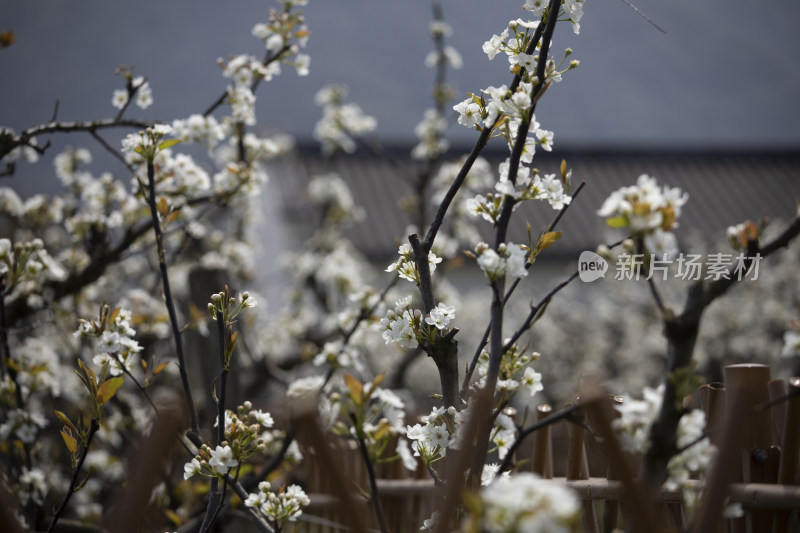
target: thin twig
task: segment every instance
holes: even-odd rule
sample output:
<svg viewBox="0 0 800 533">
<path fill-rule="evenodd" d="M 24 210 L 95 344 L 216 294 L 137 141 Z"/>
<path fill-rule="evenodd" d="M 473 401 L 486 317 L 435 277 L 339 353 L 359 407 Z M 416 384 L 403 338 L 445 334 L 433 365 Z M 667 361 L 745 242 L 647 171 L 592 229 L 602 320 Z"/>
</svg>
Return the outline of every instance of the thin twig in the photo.
<svg viewBox="0 0 800 533">
<path fill-rule="evenodd" d="M 91 136 L 97 140 L 109 153 L 117 159 L 132 173 L 134 173 L 134 168 L 125 158 L 119 151 L 114 149 L 104 138 L 99 135 L 96 130 L 90 130 L 89 132 Z"/>
<path fill-rule="evenodd" d="M 216 316 L 218 339 L 218 349 L 220 372 L 218 380 L 219 390 L 217 394 L 217 427 L 216 446 L 220 447 L 225 439 L 225 405 L 226 385 L 228 370 L 226 360 L 226 335 L 224 318 L 222 310 L 216 310 Z M 210 482 L 209 497 L 205 516 L 199 532 L 204 533 L 210 528 L 218 514 L 224 501 L 224 492 L 228 482 L 226 477 L 222 493 L 218 491 L 219 478 L 215 476 Z"/>
<path fill-rule="evenodd" d="M 358 435 L 356 440 L 363 460 L 366 468 L 370 487 L 370 498 L 374 512 L 378 521 L 380 529 L 382 533 L 389 533 L 383 513 L 382 507 L 376 482 L 376 477 L 373 465 L 370 459 L 366 444 L 362 435 Z"/>
<path fill-rule="evenodd" d="M 47 530 L 47 533 L 53 532 L 60 517 L 75 491 L 78 481 L 78 476 L 87 456 L 93 439 L 95 434 L 99 429 L 99 422 L 96 418 L 92 418 L 90 423 L 89 432 L 84 447 L 73 471 L 69 486 L 65 495 L 56 511 Z"/>
<path fill-rule="evenodd" d="M 155 177 L 155 169 L 152 161 L 148 161 L 147 168 L 149 193 L 148 198 L 152 221 L 152 225 L 155 236 L 165 302 L 170 320 L 178 361 L 181 380 L 190 418 L 191 429 L 188 437 L 199 447 L 201 441 L 199 435 L 199 423 L 195 405 L 193 399 L 183 349 L 182 337 L 169 282 L 168 269 L 165 259 L 163 244 L 163 236 L 156 206 Z"/>
</svg>

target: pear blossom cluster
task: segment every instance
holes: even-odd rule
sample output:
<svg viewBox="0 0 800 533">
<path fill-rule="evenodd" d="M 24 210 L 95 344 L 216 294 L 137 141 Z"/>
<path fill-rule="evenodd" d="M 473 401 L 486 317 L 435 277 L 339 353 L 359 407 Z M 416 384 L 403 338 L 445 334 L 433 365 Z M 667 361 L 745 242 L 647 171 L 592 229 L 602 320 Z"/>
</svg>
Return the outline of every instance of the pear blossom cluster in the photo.
<svg viewBox="0 0 800 533">
<path fill-rule="evenodd" d="M 677 444 L 681 452 L 673 457 L 668 464 L 668 479 L 665 486 L 673 488 L 683 488 L 688 498 L 687 483 L 691 475 L 704 475 L 714 456 L 716 449 L 705 434 L 706 424 L 705 414 L 702 410 L 694 409 L 682 415 L 678 424 Z M 650 430 L 660 411 L 664 393 L 663 383 L 656 389 L 645 387 L 643 391 L 643 398 L 638 400 L 625 396 L 621 403 L 615 403 L 615 409 L 621 414 L 612 423 L 623 448 L 630 453 L 646 453 L 650 446 Z"/>
<path fill-rule="evenodd" d="M 300 486 L 293 484 L 286 487 L 282 487 L 276 492 L 272 490 L 271 482 L 263 481 L 258 484 L 258 492 L 249 494 L 243 503 L 246 507 L 256 509 L 274 525 L 279 532 L 287 522 L 295 522 L 302 514 L 302 509 L 310 504 L 310 499 Z"/>
<path fill-rule="evenodd" d="M 201 446 L 196 455 L 184 465 L 184 479 L 187 480 L 196 475 L 211 477 L 223 475 L 257 455 L 268 455 L 283 436 L 283 432 L 273 428 L 274 421 L 270 413 L 259 409 L 254 409 L 251 402 L 247 401 L 237 407 L 236 412 L 226 409 L 224 423 L 225 440 L 213 448 L 205 444 Z M 296 462 L 302 459 L 296 446 L 292 453 L 284 459 Z"/>
<path fill-rule="evenodd" d="M 241 292 L 238 298 L 231 296 L 227 290 L 210 295 L 210 301 L 207 305 L 209 315 L 212 320 L 217 320 L 217 313 L 221 312 L 226 323 L 233 322 L 244 309 L 257 307 L 259 301 L 248 291 Z"/>
<path fill-rule="evenodd" d="M 528 532 L 535 533 L 569 533 L 575 530 L 580 519 L 580 499 L 573 490 L 565 486 L 544 480 L 535 474 L 523 472 L 510 477 L 503 477 L 483 488 L 480 494 L 482 504 L 480 512 L 470 516 L 462 523 L 460 531 L 467 533 L 479 532 L 500 533 Z"/>
<path fill-rule="evenodd" d="M 185 119 L 176 119 L 171 124 L 174 137 L 185 143 L 204 143 L 211 152 L 225 137 L 225 130 L 213 115 L 205 116 L 198 114 L 193 114 Z"/>
<path fill-rule="evenodd" d="M 420 277 L 415 260 L 413 258 L 413 250 L 409 243 L 404 243 L 398 249 L 398 253 L 400 257 L 386 268 L 386 272 L 392 272 L 396 271 L 400 277 L 416 284 L 420 284 Z M 436 270 L 436 265 L 442 262 L 442 258 L 439 257 L 432 251 L 428 253 L 428 263 L 431 274 Z"/>
<path fill-rule="evenodd" d="M 426 467 L 445 456 L 447 451 L 451 444 L 456 442 L 457 432 L 463 421 L 462 411 L 458 411 L 455 407 L 451 406 L 447 408 L 441 407 L 434 407 L 429 415 L 421 417 L 421 423 L 407 426 L 405 434 L 411 442 L 411 449 L 415 457 L 419 457 Z"/>
<path fill-rule="evenodd" d="M 449 306 L 442 302 L 440 302 L 437 306 L 432 309 L 425 318 L 425 322 L 430 325 L 435 327 L 439 330 L 445 329 L 452 320 L 455 319 L 455 310 L 454 306 Z"/>
<path fill-rule="evenodd" d="M 66 277 L 66 272 L 61 263 L 49 255 L 42 240 L 38 238 L 29 241 L 15 242 L 5 238 L 0 238 L 0 273 L 3 289 L 9 299 L 13 299 L 24 295 L 31 303 L 38 304 L 41 297 L 37 294 L 42 282 L 48 279 L 61 280 Z"/>
<path fill-rule="evenodd" d="M 410 349 L 418 347 L 418 341 L 417 332 L 422 328 L 422 315 L 420 311 L 413 308 L 411 295 L 396 302 L 394 310 L 388 310 L 386 316 L 382 318 L 379 324 L 379 329 L 382 333 L 382 337 L 387 344 L 392 343 L 397 343 L 399 347 Z"/>
<path fill-rule="evenodd" d="M 681 452 L 671 458 L 667 466 L 668 472 L 668 479 L 664 486 L 669 489 L 681 489 L 684 497 L 684 502 L 691 508 L 699 501 L 699 492 L 691 488 L 689 481 L 693 476 L 704 478 L 717 452 L 716 446 L 712 445 L 705 433 L 706 427 L 706 419 L 705 412 L 700 409 L 695 409 L 681 416 L 677 430 L 677 445 Z"/>
<path fill-rule="evenodd" d="M 496 251 L 484 242 L 479 242 L 475 248 L 475 254 L 478 265 L 490 281 L 494 281 L 509 276 L 516 278 L 522 278 L 528 276 L 527 267 L 530 254 L 530 250 L 527 246 L 513 243 L 513 242 L 502 243 Z"/>
<path fill-rule="evenodd" d="M 497 388 L 500 393 L 501 400 L 511 399 L 519 390 L 526 390 L 531 398 L 544 389 L 542 382 L 542 374 L 535 371 L 531 365 L 542 356 L 537 352 L 525 353 L 515 344 L 502 354 L 498 375 Z M 489 354 L 488 350 L 483 350 L 478 358 L 476 367 L 479 379 L 474 382 L 473 387 L 479 389 L 484 387 L 489 367 Z M 504 340 L 507 344 L 509 339 Z"/>
<path fill-rule="evenodd" d="M 157 153 L 166 147 L 160 143 L 164 137 L 172 133 L 172 126 L 165 124 L 157 124 L 142 131 L 128 135 L 122 139 L 122 151 L 130 163 L 146 161 L 153 161 Z"/>
<path fill-rule="evenodd" d="M 444 154 L 449 147 L 449 143 L 444 137 L 444 133 L 448 125 L 447 119 L 436 109 L 430 108 L 425 111 L 423 119 L 418 123 L 415 129 L 415 134 L 418 138 L 419 142 L 412 150 L 411 154 L 414 159 L 425 160 L 432 160 L 437 158 Z"/>
<path fill-rule="evenodd" d="M 365 213 L 363 207 L 356 205 L 351 192 L 345 181 L 336 172 L 314 176 L 308 184 L 307 193 L 311 202 L 324 208 L 327 221 L 331 223 L 340 223 L 363 220 Z"/>
<path fill-rule="evenodd" d="M 309 74 L 310 56 L 304 53 L 299 53 L 300 49 L 306 48 L 311 32 L 306 24 L 304 15 L 299 11 L 292 11 L 292 7 L 301 7 L 307 5 L 307 0 L 303 1 L 283 1 L 284 9 L 280 11 L 271 8 L 268 23 L 257 23 L 251 30 L 252 35 L 262 40 L 266 49 L 273 58 L 279 57 L 281 63 L 295 67 L 299 76 L 305 76 Z M 280 65 L 276 62 L 271 64 Z"/>
<path fill-rule="evenodd" d="M 558 16 L 567 18 L 571 23 L 572 28 L 575 34 L 580 34 L 580 21 L 583 15 L 583 5 L 585 0 L 563 0 L 563 2 L 559 2 L 560 6 L 560 12 Z M 548 0 L 527 0 L 522 7 L 533 15 L 539 17 L 544 15 L 549 5 Z"/>
<path fill-rule="evenodd" d="M 314 128 L 314 138 L 322 144 L 322 152 L 329 155 L 338 151 L 353 153 L 356 148 L 355 138 L 360 137 L 374 130 L 377 124 L 376 120 L 367 114 L 355 103 L 345 103 L 345 99 L 348 93 L 347 87 L 340 84 L 330 84 L 319 90 L 315 97 L 315 103 L 323 108 L 323 115 Z"/>
<path fill-rule="evenodd" d="M 48 421 L 40 412 L 32 412 L 18 408 L 7 412 L 5 421 L 0 426 L 0 437 L 4 442 L 8 442 L 13 438 L 30 445 L 34 443 L 40 430 L 44 428 L 48 425 Z M 13 386 L 13 382 L 9 385 Z"/>
<path fill-rule="evenodd" d="M 441 49 L 434 50 L 427 55 L 425 59 L 425 66 L 429 68 L 435 67 L 444 63 L 449 65 L 455 69 L 460 69 L 463 65 L 463 61 L 458 51 L 453 46 L 442 46 Z M 429 23 L 428 29 L 431 38 L 435 40 L 441 39 L 449 37 L 453 34 L 453 27 L 442 20 L 434 20 Z"/>
<path fill-rule="evenodd" d="M 144 349 L 133 337 L 137 334 L 131 323 L 132 316 L 130 310 L 119 308 L 110 311 L 109 306 L 104 306 L 98 320 L 78 319 L 78 328 L 74 333 L 74 337 L 95 339 L 95 354 L 91 361 L 100 368 L 108 366 L 110 376 L 116 376 L 132 372 L 137 361 L 137 355 Z"/>
<path fill-rule="evenodd" d="M 604 202 L 597 214 L 605 218 L 608 225 L 613 228 L 624 228 L 643 239 L 644 246 L 650 253 L 671 255 L 677 252 L 677 240 L 672 230 L 677 227 L 682 208 L 688 200 L 688 195 L 679 189 L 667 186 L 659 187 L 656 179 L 644 173 L 637 180 L 637 185 L 624 187 L 612 193 Z"/>
<path fill-rule="evenodd" d="M 146 109 L 153 103 L 152 90 L 147 80 L 141 76 L 130 79 L 130 89 L 115 89 L 112 96 L 112 105 L 116 108 L 122 110 L 129 104 L 129 99 L 132 93 L 135 94 L 135 102 L 138 107 L 142 109 Z"/>
</svg>

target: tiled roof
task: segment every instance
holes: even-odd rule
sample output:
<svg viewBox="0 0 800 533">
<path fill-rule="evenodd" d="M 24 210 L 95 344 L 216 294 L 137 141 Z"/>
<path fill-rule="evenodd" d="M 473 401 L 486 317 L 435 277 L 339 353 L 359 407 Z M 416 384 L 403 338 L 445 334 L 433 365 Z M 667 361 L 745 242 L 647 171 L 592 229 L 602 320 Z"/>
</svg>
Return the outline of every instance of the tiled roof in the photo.
<svg viewBox="0 0 800 533">
<path fill-rule="evenodd" d="M 573 187 L 585 180 L 586 185 L 558 226 L 563 233 L 562 239 L 547 252 L 549 256 L 573 256 L 577 251 L 594 248 L 611 237 L 595 213 L 610 192 L 633 183 L 640 174 L 646 173 L 657 178 L 660 183 L 680 188 L 689 194 L 689 201 L 684 208 L 677 233 L 680 238 L 695 230 L 723 238 L 726 227 L 748 219 L 759 220 L 762 216 L 785 220 L 794 216 L 800 197 L 800 151 L 753 152 L 731 151 L 633 151 L 575 150 L 555 153 L 537 152 L 535 166 L 545 173 L 557 172 L 562 157 L 573 170 Z M 335 171 L 349 184 L 355 200 L 367 210 L 365 219 L 349 228 L 348 235 L 367 257 L 382 259 L 395 254 L 397 243 L 406 239 L 405 230 L 409 219 L 396 203 L 411 193 L 406 177 L 421 165 L 410 159 L 408 149 L 393 149 L 380 156 L 362 153 L 327 160 L 316 150 L 301 147 L 290 156 L 274 163 L 269 171 L 278 192 L 287 222 L 305 224 L 315 216 L 306 201 L 303 192 L 311 176 Z M 515 212 L 509 237 L 514 242 L 527 242 L 525 222 L 529 221 L 535 234 L 552 220 L 556 212 L 544 202 L 528 202 Z M 485 152 L 484 156 L 496 165 L 506 157 L 506 152 Z M 455 201 L 464 201 L 465 197 L 457 197 Z M 451 149 L 453 157 L 460 153 Z"/>
</svg>

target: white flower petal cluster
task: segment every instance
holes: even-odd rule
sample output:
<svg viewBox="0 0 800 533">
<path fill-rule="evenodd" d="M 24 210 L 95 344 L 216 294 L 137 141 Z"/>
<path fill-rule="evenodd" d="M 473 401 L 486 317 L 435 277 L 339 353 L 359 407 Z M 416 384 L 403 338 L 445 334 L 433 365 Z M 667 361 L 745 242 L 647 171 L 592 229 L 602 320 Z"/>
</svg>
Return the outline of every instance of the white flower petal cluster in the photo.
<svg viewBox="0 0 800 533">
<path fill-rule="evenodd" d="M 48 421 L 43 415 L 37 412 L 23 409 L 13 409 L 8 411 L 6 420 L 0 426 L 0 440 L 7 443 L 13 437 L 26 444 L 33 444 L 36 440 L 39 429 L 46 427 Z"/>
<path fill-rule="evenodd" d="M 431 108 L 425 111 L 423 119 L 417 125 L 415 129 L 415 135 L 421 140 L 412 150 L 411 154 L 414 159 L 425 160 L 436 159 L 446 152 L 449 147 L 449 142 L 443 137 L 444 133 L 448 126 L 447 119 L 441 115 L 438 110 Z"/>
<path fill-rule="evenodd" d="M 425 318 L 425 322 L 430 325 L 435 326 L 437 329 L 442 330 L 455 318 L 455 308 L 452 306 L 448 306 L 444 303 L 440 302 L 437 307 L 433 308 Z"/>
<path fill-rule="evenodd" d="M 517 171 L 516 178 L 514 184 L 509 178 L 510 159 L 506 159 L 499 167 L 499 180 L 495 185 L 496 191 L 502 195 L 510 196 L 518 201 L 533 200 L 546 200 L 554 210 L 559 210 L 571 202 L 571 197 L 566 193 L 561 179 L 554 174 L 539 175 L 537 171 L 532 173 L 530 168 L 521 164 Z M 494 197 L 491 204 L 486 198 L 482 201 L 477 198 L 473 199 L 476 213 L 485 217 L 494 213 Z"/>
<path fill-rule="evenodd" d="M 326 218 L 331 222 L 340 222 L 338 223 L 363 220 L 365 213 L 363 207 L 356 205 L 349 187 L 343 179 L 335 172 L 321 175 L 314 176 L 308 184 L 307 193 L 311 202 L 322 207 L 326 210 Z"/>
<path fill-rule="evenodd" d="M 580 500 L 576 493 L 567 487 L 544 480 L 535 474 L 524 472 L 510 477 L 503 477 L 482 489 L 481 496 L 485 508 L 478 530 L 494 533 L 524 532 L 529 533 L 568 533 L 572 531 L 580 517 Z"/>
<path fill-rule="evenodd" d="M 161 180 L 159 188 L 163 194 L 192 196 L 211 190 L 211 180 L 207 172 L 189 155 L 180 153 L 166 158 L 164 163 L 161 167 Z"/>
<path fill-rule="evenodd" d="M 527 246 L 516 244 L 512 242 L 502 243 L 496 251 L 484 242 L 477 244 L 475 250 L 478 265 L 490 281 L 494 281 L 508 275 L 517 278 L 526 277 L 528 272 L 526 267 L 529 255 L 529 250 Z"/>
<path fill-rule="evenodd" d="M 309 39 L 310 33 L 302 13 L 291 11 L 291 7 L 307 5 L 307 0 L 281 0 L 285 7 L 282 11 L 271 10 L 268 23 L 257 23 L 252 29 L 252 35 L 262 40 L 267 50 L 271 53 L 270 64 L 278 64 L 278 60 L 282 63 L 290 66 L 294 66 L 299 76 L 305 76 L 309 75 L 310 55 L 303 53 L 299 53 L 299 50 L 306 47 Z"/>
<path fill-rule="evenodd" d="M 218 445 L 215 449 L 210 452 L 211 457 L 208 462 L 210 466 L 220 473 L 227 473 L 232 468 L 238 466 L 239 462 L 234 456 L 232 448 L 227 445 Z"/>
<path fill-rule="evenodd" d="M 103 326 L 92 320 L 79 319 L 79 327 L 74 333 L 74 337 L 82 337 L 93 338 L 97 340 L 95 347 L 97 353 L 93 357 L 92 362 L 99 367 L 109 365 L 109 375 L 118 376 L 126 372 L 133 372 L 136 362 L 136 355 L 144 349 L 133 337 L 137 334 L 131 325 L 132 319 L 131 312 L 126 309 L 118 308 L 113 320 Z"/>
<path fill-rule="evenodd" d="M 288 399 L 311 399 L 316 398 L 322 389 L 325 383 L 325 379 L 324 376 L 311 376 L 303 378 L 299 378 L 293 381 L 289 386 L 286 395 Z"/>
<path fill-rule="evenodd" d="M 452 406 L 446 409 L 442 407 L 433 408 L 430 414 L 421 418 L 422 424 L 409 425 L 406 429 L 406 437 L 411 441 L 411 447 L 416 457 L 420 457 L 426 466 L 445 456 L 447 449 L 455 439 L 463 420 L 461 414 Z"/>
<path fill-rule="evenodd" d="M 612 422 L 613 428 L 617 431 L 622 447 L 630 453 L 646 453 L 650 443 L 649 438 L 650 429 L 660 411 L 664 392 L 663 384 L 656 389 L 645 387 L 643 391 L 643 400 L 636 400 L 626 395 L 621 404 L 615 404 L 615 408 L 621 415 Z"/>
<path fill-rule="evenodd" d="M 509 58 L 509 62 L 513 65 L 518 63 L 517 56 L 523 53 L 527 46 L 529 34 L 531 30 L 535 31 L 539 24 L 539 21 L 525 21 L 521 19 L 509 21 L 507 26 L 499 35 L 495 34 L 487 41 L 483 43 L 482 48 L 483 52 L 487 54 L 488 58 L 492 60 L 501 52 L 505 53 Z M 534 15 L 540 16 L 540 14 L 534 13 Z"/>
<path fill-rule="evenodd" d="M 604 202 L 597 214 L 607 219 L 607 225 L 616 228 L 627 228 L 632 232 L 643 237 L 645 245 L 651 253 L 672 254 L 677 251 L 677 242 L 671 230 L 677 227 L 682 208 L 688 200 L 688 194 L 684 193 L 678 188 L 672 188 L 667 186 L 659 187 L 656 179 L 644 173 L 637 180 L 637 184 L 619 189 L 611 194 Z"/>
<path fill-rule="evenodd" d="M 374 130 L 377 125 L 376 121 L 372 116 L 366 115 L 358 105 L 353 103 L 343 103 L 349 89 L 343 85 L 332 84 L 324 87 L 318 91 L 315 97 L 315 101 L 318 105 L 323 107 L 323 117 L 316 123 L 314 131 L 314 138 L 322 144 L 322 152 L 329 155 L 339 150 L 349 153 L 353 153 L 357 147 L 354 138 L 362 136 Z"/>
<path fill-rule="evenodd" d="M 463 60 L 459 52 L 451 46 L 445 46 L 441 52 L 434 50 L 427 55 L 424 62 L 426 67 L 432 68 L 442 63 L 448 64 L 455 69 L 460 69 L 463 65 Z"/>
<path fill-rule="evenodd" d="M 185 143 L 189 143 L 200 142 L 205 143 L 209 151 L 213 150 L 221 140 L 225 138 L 225 133 L 222 127 L 214 117 L 210 115 L 206 117 L 199 114 L 193 114 L 185 119 L 177 119 L 172 122 L 173 135 Z"/>
<path fill-rule="evenodd" d="M 421 329 L 421 312 L 412 308 L 412 298 L 409 296 L 396 302 L 394 310 L 388 310 L 386 316 L 381 319 L 378 327 L 386 344 L 393 343 L 397 343 L 401 348 L 412 349 L 418 346 L 417 332 Z"/>
<path fill-rule="evenodd" d="M 49 255 L 42 240 L 38 238 L 28 241 L 14 243 L 6 238 L 0 238 L 0 275 L 4 276 L 3 283 L 7 301 L 26 296 L 29 305 L 36 307 L 41 306 L 41 288 L 45 281 L 52 280 L 62 280 L 66 278 L 67 272 L 60 262 Z"/>
<path fill-rule="evenodd" d="M 504 394 L 509 401 L 519 390 L 527 390 L 531 398 L 544 389 L 542 382 L 542 374 L 535 371 L 531 364 L 542 356 L 537 352 L 525 353 L 519 349 L 518 345 L 514 344 L 502 355 L 498 373 L 497 390 Z M 485 386 L 489 368 L 489 350 L 483 350 L 479 356 L 476 367 L 479 378 L 472 386 L 476 389 L 480 389 Z M 505 339 L 504 344 L 508 343 L 510 339 Z"/>
<path fill-rule="evenodd" d="M 420 278 L 416 263 L 412 257 L 413 251 L 410 244 L 404 243 L 398 249 L 398 253 L 400 257 L 386 268 L 385 272 L 390 272 L 397 271 L 400 277 L 416 284 L 420 284 Z M 433 252 L 429 252 L 428 257 L 428 261 L 430 272 L 433 273 L 436 269 L 436 265 L 443 260 Z"/>
<path fill-rule="evenodd" d="M 258 484 L 258 492 L 249 494 L 244 503 L 246 507 L 256 508 L 272 523 L 277 524 L 279 531 L 288 522 L 295 522 L 302 514 L 302 509 L 310 504 L 310 499 L 300 486 L 293 484 L 277 492 L 272 492 L 270 482 L 264 481 Z"/>
<path fill-rule="evenodd" d="M 132 79 L 130 87 L 135 91 L 135 104 L 142 109 L 147 109 L 153 103 L 152 90 L 147 80 L 140 76 Z M 130 94 L 128 90 L 122 89 L 117 89 L 113 91 L 112 100 L 112 105 L 116 108 L 122 110 L 128 103 Z"/>
<path fill-rule="evenodd" d="M 364 370 L 364 365 L 361 355 L 356 347 L 349 345 L 343 346 L 341 340 L 331 341 L 324 344 L 322 350 L 314 357 L 313 362 L 314 366 L 330 365 L 338 369 L 344 368 L 353 370 L 357 372 Z"/>
<path fill-rule="evenodd" d="M 30 503 L 34 503 L 38 505 L 43 505 L 45 496 L 48 494 L 50 485 L 52 478 L 43 470 L 39 468 L 28 468 L 23 466 L 22 471 L 14 488 L 17 496 L 22 505 L 26 505 Z"/>
<path fill-rule="evenodd" d="M 584 0 L 564 0 L 561 4 L 560 13 L 567 18 L 571 22 L 572 28 L 575 34 L 580 34 L 580 21 L 582 17 Z M 527 0 L 522 7 L 533 15 L 540 17 L 545 13 L 549 5 L 548 0 Z"/>
<path fill-rule="evenodd" d="M 706 425 L 705 413 L 699 409 L 695 409 L 683 415 L 679 421 L 677 432 L 677 447 L 683 451 L 670 459 L 667 467 L 669 476 L 665 484 L 666 489 L 674 489 L 681 488 L 687 501 L 692 504 L 696 496 L 688 485 L 691 476 L 698 476 L 702 479 L 705 475 L 717 451 L 715 446 L 711 444 L 710 439 L 704 436 Z"/>
</svg>

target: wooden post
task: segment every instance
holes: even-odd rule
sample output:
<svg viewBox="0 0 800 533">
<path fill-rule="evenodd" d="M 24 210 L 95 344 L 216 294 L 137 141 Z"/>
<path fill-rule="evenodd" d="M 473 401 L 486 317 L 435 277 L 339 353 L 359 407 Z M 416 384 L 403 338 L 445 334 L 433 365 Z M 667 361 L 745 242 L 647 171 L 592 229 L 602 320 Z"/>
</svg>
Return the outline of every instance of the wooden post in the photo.
<svg viewBox="0 0 800 533">
<path fill-rule="evenodd" d="M 550 424 L 536 431 L 535 438 L 533 462 L 532 467 L 532 471 L 543 478 L 548 479 L 553 479 L 553 457 L 551 431 Z M 537 421 L 541 421 L 548 417 L 552 412 L 552 406 L 546 403 L 541 403 L 536 407 L 537 417 Z"/>
<path fill-rule="evenodd" d="M 774 464 L 777 475 L 777 454 L 773 446 L 772 414 L 770 409 L 758 408 L 769 401 L 768 386 L 770 379 L 770 367 L 759 364 L 739 364 L 726 367 L 724 373 L 727 392 L 731 395 L 736 395 L 740 400 L 740 411 L 731 413 L 732 402 L 728 402 L 727 422 L 741 425 L 739 440 L 722 443 L 723 446 L 735 446 L 739 451 L 740 461 L 735 464 L 733 473 L 737 482 L 774 482 L 776 479 L 770 475 Z M 769 532 L 772 526 L 772 512 L 752 511 L 749 516 L 732 522 L 731 526 L 734 533 L 748 530 Z"/>
<path fill-rule="evenodd" d="M 800 470 L 798 466 L 800 462 L 800 377 L 793 377 L 788 381 L 784 396 L 791 395 L 788 401 L 781 402 L 784 407 L 783 427 L 781 445 L 781 454 L 778 472 L 778 483 L 786 485 L 800 485 Z M 776 524 L 775 533 L 790 532 L 791 514 L 795 513 L 795 521 L 800 520 L 798 510 L 792 511 L 781 511 L 776 513 L 775 518 Z"/>
<path fill-rule="evenodd" d="M 567 465 L 567 480 L 585 480 L 589 478 L 588 462 L 584 442 L 584 430 L 583 426 L 576 423 L 570 423 L 569 428 L 568 460 Z M 598 530 L 596 513 L 594 507 L 594 502 L 591 500 L 582 500 L 583 512 L 582 512 L 584 531 L 587 533 L 597 533 Z M 583 422 L 585 415 L 582 409 L 575 411 L 575 422 Z M 573 403 L 580 404 L 581 400 L 580 396 L 576 396 Z"/>
<path fill-rule="evenodd" d="M 699 389 L 701 404 L 706 416 L 706 427 L 709 434 L 710 442 L 714 445 L 718 447 L 722 444 L 723 426 L 725 418 L 725 383 L 714 382 L 708 384 L 702 385 Z"/>
</svg>

